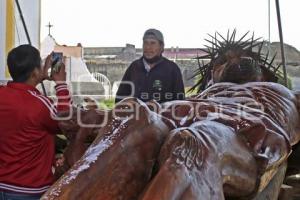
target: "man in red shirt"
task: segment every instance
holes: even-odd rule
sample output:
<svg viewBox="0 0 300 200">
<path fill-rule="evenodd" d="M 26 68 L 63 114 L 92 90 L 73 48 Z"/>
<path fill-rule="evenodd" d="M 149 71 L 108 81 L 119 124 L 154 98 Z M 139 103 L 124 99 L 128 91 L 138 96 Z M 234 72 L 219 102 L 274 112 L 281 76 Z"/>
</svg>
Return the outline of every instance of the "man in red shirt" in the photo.
<svg viewBox="0 0 300 200">
<path fill-rule="evenodd" d="M 0 200 L 9 199 L 39 199 L 42 194 L 47 190 L 54 180 L 52 168 L 54 163 L 55 150 L 54 143 L 54 135 L 60 132 L 57 121 L 57 113 L 64 111 L 69 111 L 71 102 L 70 94 L 65 83 L 66 75 L 64 63 L 58 72 L 52 74 L 51 78 L 56 84 L 57 105 L 38 91 L 36 87 L 41 81 L 48 77 L 47 72 L 52 63 L 52 59 L 50 55 L 46 58 L 45 66 L 42 66 L 39 50 L 29 45 L 21 45 L 10 51 L 7 58 L 7 63 L 10 74 L 13 80 L 12 82 L 8 82 L 7 86 L 0 86 L 0 190 Z"/>
</svg>

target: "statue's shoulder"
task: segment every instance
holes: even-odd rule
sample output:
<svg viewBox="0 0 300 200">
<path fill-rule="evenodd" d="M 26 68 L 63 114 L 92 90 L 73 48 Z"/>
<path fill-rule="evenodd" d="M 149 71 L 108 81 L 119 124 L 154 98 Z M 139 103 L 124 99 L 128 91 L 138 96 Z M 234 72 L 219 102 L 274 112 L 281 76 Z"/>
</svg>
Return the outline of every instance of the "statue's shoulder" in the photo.
<svg viewBox="0 0 300 200">
<path fill-rule="evenodd" d="M 295 99 L 295 95 L 294 95 L 293 91 L 292 91 L 283 85 L 278 83 L 270 82 L 253 82 L 245 84 L 244 85 L 251 90 L 260 90 L 264 91 L 264 90 L 268 91 L 268 90 L 273 92 L 277 94 L 277 95 L 290 100 L 294 100 Z"/>
</svg>

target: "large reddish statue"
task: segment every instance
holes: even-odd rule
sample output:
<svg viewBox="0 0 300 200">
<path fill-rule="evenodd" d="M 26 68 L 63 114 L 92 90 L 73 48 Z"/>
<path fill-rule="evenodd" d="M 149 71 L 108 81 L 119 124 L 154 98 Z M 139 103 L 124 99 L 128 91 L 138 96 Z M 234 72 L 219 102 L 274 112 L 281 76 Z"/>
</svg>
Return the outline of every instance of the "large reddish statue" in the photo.
<svg viewBox="0 0 300 200">
<path fill-rule="evenodd" d="M 60 122 L 62 127 L 68 135 L 71 141 L 69 146 L 65 152 L 66 160 L 65 164 L 71 166 L 47 192 L 41 199 L 59 199 L 132 200 L 136 199 L 147 200 L 197 200 L 250 199 L 262 191 L 285 163 L 291 151 L 292 146 L 300 140 L 299 115 L 297 109 L 297 98 L 289 89 L 275 82 L 281 77 L 280 72 L 267 58 L 261 54 L 262 43 L 254 39 L 244 40 L 246 34 L 236 42 L 234 32 L 225 38 L 220 35 L 223 41 L 219 41 L 217 37 L 213 37 L 213 47 L 208 48 L 206 58 L 211 60 L 199 68 L 201 78 L 196 86 L 200 89 L 199 94 L 184 101 L 172 101 L 160 105 L 153 101 L 144 103 L 134 98 L 128 98 L 117 104 L 113 110 L 107 111 L 92 110 L 78 113 L 72 120 Z M 89 147 L 85 146 L 84 140 L 95 133 L 97 137 Z"/>
</svg>

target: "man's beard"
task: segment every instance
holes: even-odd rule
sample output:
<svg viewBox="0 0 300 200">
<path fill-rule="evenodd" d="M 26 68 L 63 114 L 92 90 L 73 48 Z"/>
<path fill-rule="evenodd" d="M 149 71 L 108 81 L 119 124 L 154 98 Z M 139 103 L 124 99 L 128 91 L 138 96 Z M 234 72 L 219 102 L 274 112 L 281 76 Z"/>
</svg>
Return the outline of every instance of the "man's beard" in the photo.
<svg viewBox="0 0 300 200">
<path fill-rule="evenodd" d="M 146 56 L 143 56 L 143 60 L 144 58 L 146 62 L 150 64 L 152 64 L 156 63 L 160 60 L 162 56 L 161 55 L 157 55 L 159 56 L 156 56 L 152 58 L 149 58 L 151 59 L 144 57 Z"/>
</svg>

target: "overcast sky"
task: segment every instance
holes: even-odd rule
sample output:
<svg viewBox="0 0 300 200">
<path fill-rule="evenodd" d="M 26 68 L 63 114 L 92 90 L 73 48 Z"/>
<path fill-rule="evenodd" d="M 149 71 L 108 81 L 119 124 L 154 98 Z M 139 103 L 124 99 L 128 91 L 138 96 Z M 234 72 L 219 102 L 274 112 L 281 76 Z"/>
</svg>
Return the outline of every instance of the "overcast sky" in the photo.
<svg viewBox="0 0 300 200">
<path fill-rule="evenodd" d="M 123 46 L 127 43 L 133 44 L 137 47 L 141 47 L 142 43 L 142 36 L 145 30 L 149 28 L 156 28 L 162 31 L 164 35 L 166 47 L 203 47 L 207 33 L 213 34 L 217 31 L 225 35 L 228 29 L 232 30 L 236 28 L 239 36 L 248 31 L 253 31 L 257 37 L 262 37 L 268 41 L 268 0 L 146 0 L 42 0 L 41 23 L 41 38 L 42 40 L 47 36 L 48 32 L 46 25 L 49 22 L 54 25 L 50 32 L 59 44 L 74 45 L 80 42 L 84 47 L 95 46 Z M 300 0 L 281 0 L 280 3 L 284 42 L 289 44 L 300 50 L 300 33 L 299 29 L 300 23 Z M 271 42 L 279 40 L 275 4 L 275 0 L 271 0 Z"/>
</svg>

